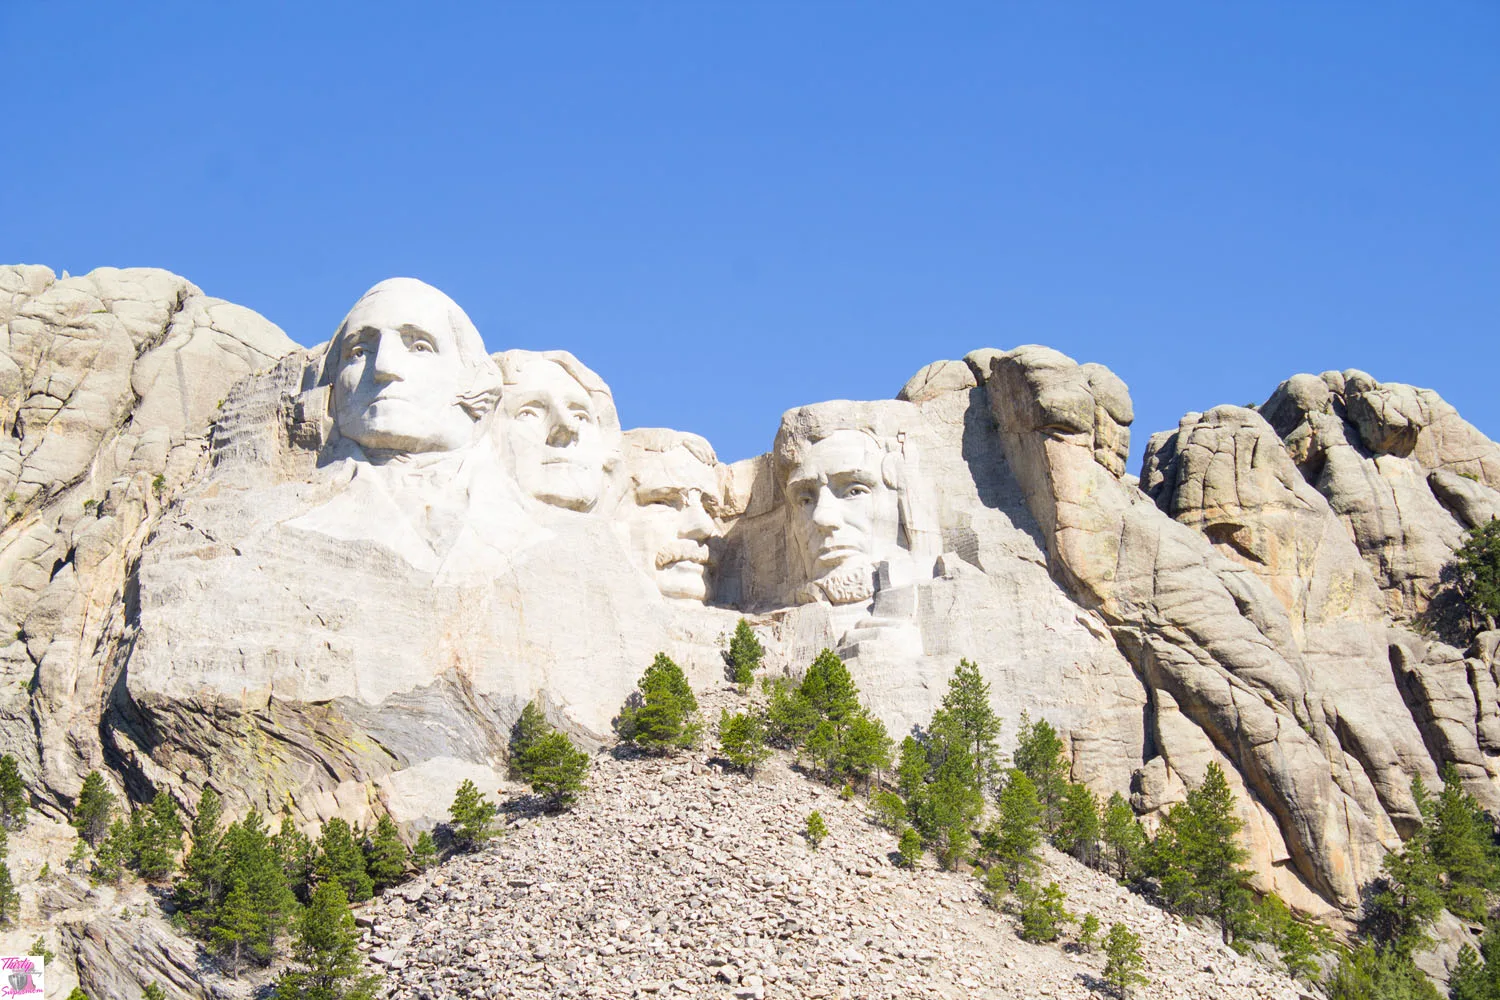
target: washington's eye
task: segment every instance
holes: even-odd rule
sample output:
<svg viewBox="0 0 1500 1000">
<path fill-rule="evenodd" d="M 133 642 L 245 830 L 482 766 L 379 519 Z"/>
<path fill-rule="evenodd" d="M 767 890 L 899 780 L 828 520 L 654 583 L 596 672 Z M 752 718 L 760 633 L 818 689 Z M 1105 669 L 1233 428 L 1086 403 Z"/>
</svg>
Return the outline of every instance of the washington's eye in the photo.
<svg viewBox="0 0 1500 1000">
<path fill-rule="evenodd" d="M 526 405 L 519 409 L 515 415 L 515 419 L 528 418 L 533 419 L 539 417 L 541 413 L 540 409 L 534 405 Z"/>
<path fill-rule="evenodd" d="M 360 344 L 356 344 L 347 349 L 345 353 L 348 359 L 355 359 L 363 357 L 366 352 L 364 345 Z"/>
</svg>

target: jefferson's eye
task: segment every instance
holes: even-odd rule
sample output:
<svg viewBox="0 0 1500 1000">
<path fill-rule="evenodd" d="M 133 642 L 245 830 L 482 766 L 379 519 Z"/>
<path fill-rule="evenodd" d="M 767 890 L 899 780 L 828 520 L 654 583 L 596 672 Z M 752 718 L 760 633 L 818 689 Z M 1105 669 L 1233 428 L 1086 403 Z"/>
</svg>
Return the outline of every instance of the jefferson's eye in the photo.
<svg viewBox="0 0 1500 1000">
<path fill-rule="evenodd" d="M 860 483 L 855 483 L 847 487 L 843 493 L 843 497 L 853 497 L 866 495 L 871 492 L 869 487 Z"/>
</svg>

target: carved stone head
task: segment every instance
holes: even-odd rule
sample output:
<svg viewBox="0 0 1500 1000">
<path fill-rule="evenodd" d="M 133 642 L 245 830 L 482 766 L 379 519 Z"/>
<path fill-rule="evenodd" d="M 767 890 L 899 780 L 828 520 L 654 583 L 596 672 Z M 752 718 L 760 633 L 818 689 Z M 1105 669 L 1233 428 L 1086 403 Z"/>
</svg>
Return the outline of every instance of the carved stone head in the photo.
<svg viewBox="0 0 1500 1000">
<path fill-rule="evenodd" d="M 783 418 L 775 449 L 778 484 L 784 500 L 789 556 L 794 574 L 800 570 L 803 585 L 797 596 L 801 601 L 825 600 L 836 605 L 870 600 L 875 588 L 875 572 L 880 563 L 909 558 L 914 527 L 906 480 L 903 436 L 879 404 L 854 404 L 838 401 L 790 410 Z"/>
<path fill-rule="evenodd" d="M 609 388 L 598 376 L 566 351 L 535 352 L 513 349 L 497 356 L 504 379 L 505 444 L 519 485 L 525 493 L 545 503 L 577 511 L 592 511 L 605 492 L 607 474 L 619 460 L 620 425 Z"/>
<path fill-rule="evenodd" d="M 629 531 L 632 552 L 666 598 L 703 602 L 708 597 L 707 573 L 715 557 L 710 543 L 723 531 L 716 517 L 720 494 L 719 467 L 711 445 L 698 435 L 666 429 L 644 428 L 631 430 L 624 435 L 625 465 L 629 481 L 622 516 Z"/>
<path fill-rule="evenodd" d="M 328 347 L 323 380 L 331 385 L 333 419 L 339 433 L 366 449 L 409 453 L 448 451 L 468 446 L 475 438 L 477 421 L 492 409 L 500 390 L 499 370 L 485 352 L 482 338 L 464 311 L 443 292 L 414 278 L 390 278 L 375 285 L 355 303 Z"/>
</svg>

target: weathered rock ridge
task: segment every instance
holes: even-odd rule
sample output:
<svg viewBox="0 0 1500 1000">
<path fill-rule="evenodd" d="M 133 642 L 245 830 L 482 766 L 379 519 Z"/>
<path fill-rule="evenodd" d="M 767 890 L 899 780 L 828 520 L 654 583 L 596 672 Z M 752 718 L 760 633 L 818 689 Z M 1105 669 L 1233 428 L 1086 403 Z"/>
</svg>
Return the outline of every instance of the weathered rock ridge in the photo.
<svg viewBox="0 0 1500 1000">
<path fill-rule="evenodd" d="M 814 403 L 785 413 L 763 456 L 725 466 L 701 437 L 663 429 L 621 429 L 607 382 L 567 352 L 486 351 L 478 330 L 446 295 L 407 278 L 380 283 L 318 347 L 300 348 L 271 323 L 160 270 L 104 270 L 76 279 L 25 266 L 0 269 L 0 478 L 6 506 L 0 537 L 0 744 L 23 761 L 43 809 L 66 808 L 86 770 L 106 766 L 137 799 L 164 787 L 190 808 L 201 789 L 307 822 L 388 812 L 412 830 L 437 822 L 462 778 L 498 783 L 509 727 L 524 702 L 539 696 L 554 722 L 588 742 L 608 741 L 612 718 L 656 650 L 668 651 L 703 686 L 721 674 L 724 636 L 745 615 L 766 641 L 770 670 L 797 672 L 824 646 L 839 650 L 874 708 L 896 734 L 926 722 L 960 656 L 978 663 L 1012 734 L 1021 710 L 1051 719 L 1065 735 L 1074 776 L 1158 816 L 1219 761 L 1238 785 L 1257 872 L 1297 906 L 1352 910 L 1383 857 L 1417 821 L 1409 781 L 1453 760 L 1483 803 L 1500 810 L 1496 633 L 1471 640 L 1453 611 L 1448 565 L 1465 529 L 1500 512 L 1500 449 L 1433 393 L 1351 372 L 1293 376 L 1259 408 L 1217 407 L 1150 439 L 1139 482 L 1125 473 L 1133 411 L 1127 387 L 1107 369 L 1034 346 L 982 351 L 922 368 L 892 401 Z"/>
</svg>

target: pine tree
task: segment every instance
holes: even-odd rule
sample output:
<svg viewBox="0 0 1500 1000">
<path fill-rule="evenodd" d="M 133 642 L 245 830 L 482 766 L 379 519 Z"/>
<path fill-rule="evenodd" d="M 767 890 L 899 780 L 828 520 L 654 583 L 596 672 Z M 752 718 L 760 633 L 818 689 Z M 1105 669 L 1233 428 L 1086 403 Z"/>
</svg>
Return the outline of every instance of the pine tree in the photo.
<svg viewBox="0 0 1500 1000">
<path fill-rule="evenodd" d="M 141 1000 L 167 1000 L 165 992 L 161 986 L 154 982 L 146 985 L 143 990 Z"/>
<path fill-rule="evenodd" d="M 921 836 L 915 829 L 908 827 L 902 831 L 898 843 L 898 853 L 901 865 L 907 868 L 915 868 L 920 859 L 923 849 Z"/>
<path fill-rule="evenodd" d="M 1032 882 L 1022 880 L 1015 889 L 1019 905 L 1020 934 L 1023 939 L 1033 943 L 1043 943 L 1058 940 L 1066 924 L 1073 922 L 1074 918 L 1065 908 L 1066 895 L 1055 881 L 1039 889 Z"/>
<path fill-rule="evenodd" d="M 1027 712 L 1023 711 L 1014 758 L 1015 768 L 1023 772 L 1032 783 L 1043 809 L 1043 827 L 1048 834 L 1055 832 L 1060 816 L 1061 803 L 1066 792 L 1069 764 L 1062 754 L 1063 744 L 1054 727 L 1044 718 L 1032 723 Z"/>
<path fill-rule="evenodd" d="M 1445 876 L 1444 897 L 1447 908 L 1457 916 L 1473 920 L 1483 920 L 1488 910 L 1487 894 L 1500 884 L 1500 865 L 1497 861 L 1493 826 L 1473 796 L 1464 790 L 1457 768 L 1450 761 L 1442 768 L 1443 788 L 1434 804 L 1431 827 L 1430 843 L 1433 860 Z"/>
<path fill-rule="evenodd" d="M 1149 853 L 1153 874 L 1160 880 L 1162 892 L 1170 907 L 1182 914 L 1203 914 L 1213 917 L 1219 925 L 1224 943 L 1232 943 L 1235 927 L 1242 925 L 1252 898 L 1246 887 L 1251 873 L 1241 867 L 1249 855 L 1236 839 L 1243 822 L 1238 816 L 1234 796 L 1218 763 L 1210 763 L 1202 784 L 1189 791 L 1186 802 L 1173 807 L 1165 819 Z"/>
<path fill-rule="evenodd" d="M 310 838 L 298 829 L 288 812 L 284 812 L 278 833 L 271 839 L 272 848 L 280 861 L 286 880 L 287 887 L 299 901 L 304 902 L 309 898 L 317 852 Z"/>
<path fill-rule="evenodd" d="M 1086 953 L 1092 952 L 1095 947 L 1101 926 L 1097 917 L 1091 912 L 1084 915 L 1079 925 L 1079 929 L 1076 938 L 1079 949 Z"/>
<path fill-rule="evenodd" d="M 116 818 L 110 825 L 106 834 L 97 847 L 90 876 L 96 882 L 118 884 L 135 854 L 133 833 L 130 825 L 120 818 Z"/>
<path fill-rule="evenodd" d="M 871 800 L 871 815 L 877 824 L 896 833 L 904 828 L 909 819 L 905 803 L 897 793 L 882 790 L 875 793 Z"/>
<path fill-rule="evenodd" d="M 1059 825 L 1054 841 L 1057 847 L 1087 865 L 1093 866 L 1097 864 L 1100 830 L 1100 820 L 1097 799 L 1084 784 L 1069 784 L 1062 804 Z"/>
<path fill-rule="evenodd" d="M 422 872 L 437 862 L 437 853 L 435 844 L 429 831 L 422 831 L 418 836 L 413 848 L 412 857 L 413 865 Z"/>
<path fill-rule="evenodd" d="M 337 881 L 341 885 L 346 899 L 361 901 L 369 899 L 373 894 L 373 882 L 366 869 L 364 854 L 347 821 L 336 817 L 327 821 L 323 826 L 317 846 L 317 853 L 313 867 L 314 877 L 317 882 Z"/>
<path fill-rule="evenodd" d="M 325 882 L 315 889 L 298 922 L 293 951 L 295 967 L 282 973 L 276 984 L 274 1000 L 372 1000 L 379 978 L 363 973 L 363 961 L 358 950 L 355 924 L 342 889 L 338 882 Z"/>
<path fill-rule="evenodd" d="M 870 715 L 862 706 L 858 713 L 849 718 L 843 730 L 837 753 L 831 769 L 835 776 L 868 784 L 874 774 L 890 769 L 893 745 L 882 720 Z"/>
<path fill-rule="evenodd" d="M 1412 794 L 1424 822 L 1403 845 L 1400 850 L 1386 855 L 1382 863 L 1382 877 L 1377 881 L 1366 909 L 1366 929 L 1378 944 L 1407 956 L 1426 945 L 1429 940 L 1426 930 L 1443 909 L 1441 870 L 1434 859 L 1431 844 L 1435 805 L 1427 794 L 1423 783 L 1418 776 L 1412 782 Z M 1358 966 L 1351 966 L 1351 974 L 1358 971 Z"/>
<path fill-rule="evenodd" d="M 1004 900 L 1011 891 L 1011 886 L 1002 868 L 994 863 L 978 872 L 981 887 L 981 891 L 985 904 L 996 911 L 1002 908 Z"/>
<path fill-rule="evenodd" d="M 764 718 L 760 713 L 753 711 L 731 713 L 726 707 L 721 712 L 718 727 L 719 750 L 732 766 L 744 772 L 753 778 L 757 769 L 771 755 L 767 743 L 767 730 Z"/>
<path fill-rule="evenodd" d="M 16 758 L 8 753 L 0 757 L 0 824 L 9 829 L 17 829 L 25 825 L 27 819 L 28 795 Z"/>
<path fill-rule="evenodd" d="M 828 835 L 826 824 L 819 811 L 814 810 L 807 818 L 804 835 L 810 845 L 816 849 Z"/>
<path fill-rule="evenodd" d="M 1102 976 L 1122 1000 L 1128 1000 L 1133 986 L 1144 984 L 1148 981 L 1141 973 L 1144 962 L 1139 950 L 1140 939 L 1123 924 L 1115 923 L 1111 927 L 1104 941 L 1106 961 Z"/>
<path fill-rule="evenodd" d="M 275 848 L 259 810 L 252 809 L 245 817 L 227 828 L 222 840 L 225 862 L 225 882 L 231 890 L 236 883 L 243 883 L 246 896 L 245 909 L 254 919 L 250 920 L 241 913 L 226 921 L 224 908 L 227 904 L 228 893 L 215 908 L 210 918 L 210 926 L 237 927 L 244 935 L 240 940 L 240 951 L 260 962 L 269 962 L 273 956 L 277 939 L 295 917 L 298 903 L 289 886 L 282 858 Z"/>
<path fill-rule="evenodd" d="M 493 825 L 497 809 L 485 796 L 481 794 L 471 780 L 465 779 L 457 790 L 449 811 L 454 842 L 460 848 L 471 849 L 490 839 L 494 834 Z"/>
<path fill-rule="evenodd" d="M 19 913 L 20 903 L 20 897 L 13 880 L 8 864 L 0 863 L 0 924 L 13 925 Z"/>
<path fill-rule="evenodd" d="M 225 857 L 222 849 L 221 804 L 219 797 L 212 789 L 205 787 L 200 795 L 197 811 L 190 828 L 191 846 L 183 861 L 182 875 L 173 891 L 177 908 L 191 919 L 211 908 L 218 900 L 225 878 Z"/>
<path fill-rule="evenodd" d="M 589 764 L 589 755 L 576 747 L 566 735 L 554 729 L 546 720 L 540 706 L 533 702 L 525 707 L 513 731 L 509 752 L 511 778 L 528 782 L 534 792 L 545 800 L 550 809 L 570 808 L 584 787 L 584 780 Z"/>
<path fill-rule="evenodd" d="M 1328 1000 L 1441 1000 L 1440 995 L 1429 979 L 1415 967 L 1409 955 L 1392 948 L 1378 949 L 1367 943 L 1341 955 L 1338 963 L 1323 985 Z"/>
<path fill-rule="evenodd" d="M 383 889 L 400 881 L 405 875 L 409 858 L 407 850 L 401 839 L 395 823 L 388 814 L 381 814 L 365 849 L 366 869 L 376 889 Z"/>
<path fill-rule="evenodd" d="M 1471 624 L 1477 627 L 1480 622 L 1486 630 L 1494 630 L 1500 615 L 1500 520 L 1493 518 L 1470 529 L 1461 545 L 1454 554 L 1454 567 L 1459 593 L 1469 611 Z"/>
<path fill-rule="evenodd" d="M 135 870 L 147 881 L 160 881 L 169 877 L 175 872 L 182 845 L 183 826 L 174 800 L 165 791 L 156 794 L 149 806 L 132 815 L 142 817 L 134 833 Z"/>
<path fill-rule="evenodd" d="M 664 653 L 658 653 L 638 683 L 638 691 L 621 710 L 616 728 L 623 739 L 651 753 L 668 753 L 678 749 L 688 749 L 697 745 L 701 732 L 697 701 L 680 667 Z"/>
<path fill-rule="evenodd" d="M 90 1000 L 87 994 L 79 987 L 75 987 L 70 993 L 66 1000 Z"/>
<path fill-rule="evenodd" d="M 230 962 L 231 974 L 237 978 L 241 973 L 244 958 L 260 938 L 263 922 L 260 914 L 256 912 L 254 899 L 244 878 L 236 878 L 225 897 L 216 909 L 210 929 L 210 937 L 221 953 Z"/>
<path fill-rule="evenodd" d="M 956 870 L 966 857 L 972 844 L 972 828 L 983 810 L 983 798 L 978 789 L 973 762 L 965 740 L 943 744 L 941 734 L 935 734 L 927 749 L 929 763 L 936 756 L 937 760 L 926 783 L 908 804 L 916 827 L 933 847 L 940 864 L 950 870 Z"/>
<path fill-rule="evenodd" d="M 742 693 L 748 691 L 753 682 L 755 672 L 760 668 L 764 653 L 763 647 L 754 631 L 745 619 L 741 617 L 737 624 L 729 645 L 728 655 L 731 679 L 740 689 Z"/>
<path fill-rule="evenodd" d="M 1102 837 L 1108 856 L 1109 865 L 1120 882 L 1129 881 L 1137 871 L 1146 845 L 1146 836 L 1131 806 L 1119 793 L 1115 792 L 1111 796 L 1105 808 L 1102 826 Z"/>
<path fill-rule="evenodd" d="M 825 648 L 817 656 L 808 669 L 798 691 L 808 702 L 817 716 L 840 727 L 850 718 L 861 711 L 857 688 L 847 668 L 836 654 Z"/>
<path fill-rule="evenodd" d="M 797 687 L 793 685 L 785 678 L 768 678 L 762 678 L 762 687 L 767 696 L 766 715 L 768 742 L 788 750 L 803 746 L 818 723 L 818 713 Z"/>
<path fill-rule="evenodd" d="M 71 822 L 90 846 L 97 847 L 108 832 L 115 808 L 115 798 L 99 771 L 92 771 L 85 778 L 82 788 L 74 806 Z"/>
<path fill-rule="evenodd" d="M 995 784 L 1000 776 L 1001 756 L 998 743 L 1003 723 L 993 710 L 990 699 L 990 688 L 974 663 L 962 658 L 952 676 L 940 707 L 934 714 L 929 728 L 932 733 L 947 731 L 946 738 L 964 742 L 974 765 L 975 776 L 981 792 Z"/>
<path fill-rule="evenodd" d="M 920 796 L 926 783 L 930 767 L 925 748 L 913 736 L 906 736 L 900 746 L 897 774 L 898 790 L 903 798 L 910 804 L 912 800 Z"/>
<path fill-rule="evenodd" d="M 1030 778 L 1017 767 L 1008 772 L 999 803 L 999 815 L 985 837 L 985 852 L 1005 875 L 1012 888 L 1037 870 L 1040 844 L 1042 807 Z"/>
<path fill-rule="evenodd" d="M 1461 947 L 1454 966 L 1449 973 L 1449 1000 L 1494 1000 L 1495 995 L 1485 968 L 1476 951 L 1470 945 L 1466 944 Z"/>
</svg>

